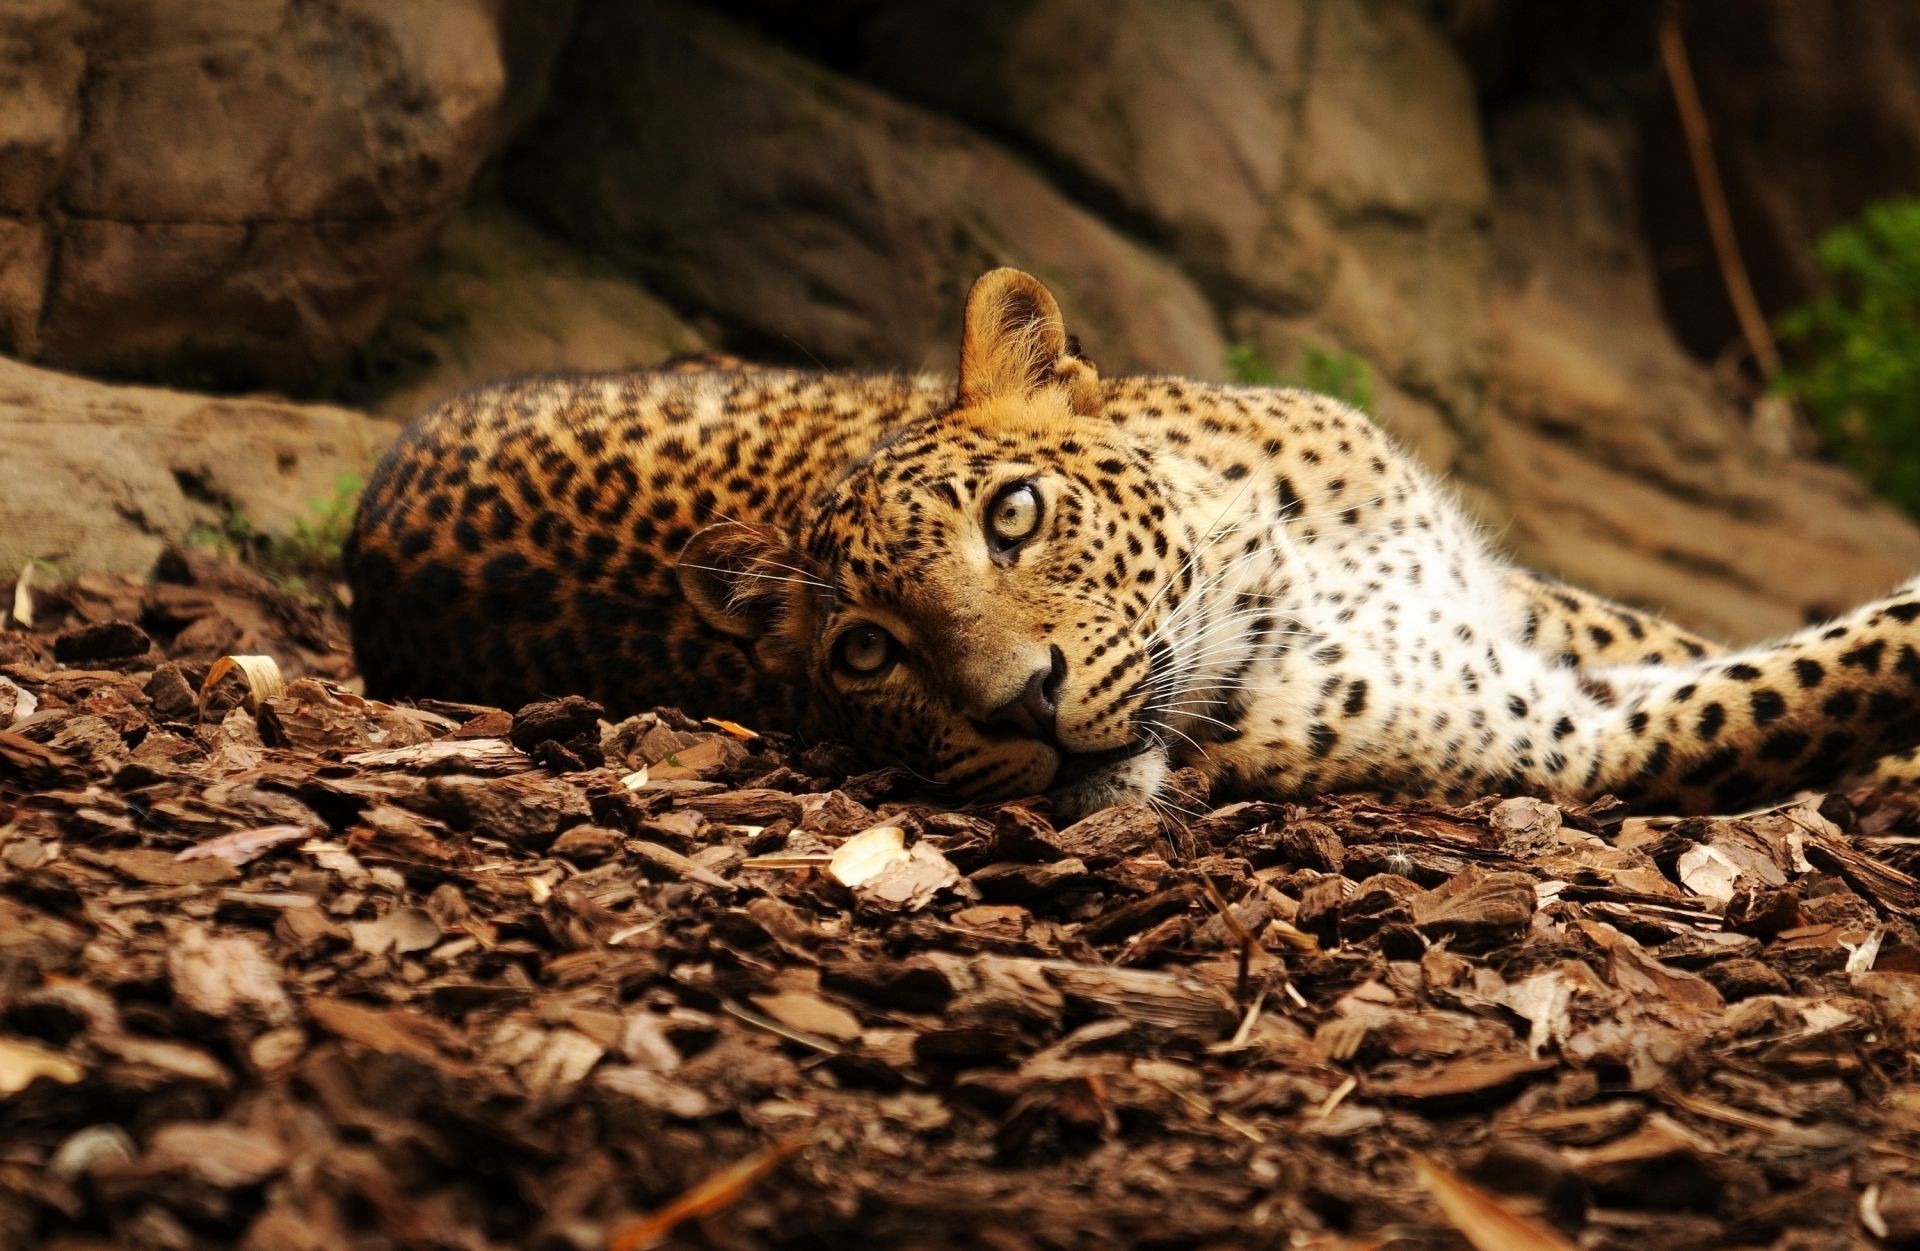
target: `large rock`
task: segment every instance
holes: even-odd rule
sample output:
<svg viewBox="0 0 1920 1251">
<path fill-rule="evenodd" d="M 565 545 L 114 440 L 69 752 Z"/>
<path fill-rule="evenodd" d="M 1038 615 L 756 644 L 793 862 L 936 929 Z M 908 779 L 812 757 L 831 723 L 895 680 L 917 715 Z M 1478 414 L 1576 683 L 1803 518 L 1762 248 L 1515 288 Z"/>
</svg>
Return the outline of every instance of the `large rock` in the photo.
<svg viewBox="0 0 1920 1251">
<path fill-rule="evenodd" d="M 1206 300 L 1178 269 L 1071 201 L 1006 152 L 958 126 L 804 62 L 718 17 L 663 0 L 583 2 L 549 115 L 516 150 L 506 184 L 520 204 L 630 267 L 677 304 L 712 311 L 730 329 L 732 346 L 829 362 L 952 367 L 962 293 L 971 279 L 995 264 L 1019 264 L 1049 281 L 1091 354 L 1104 366 L 1219 375 L 1226 349 Z"/>
<path fill-rule="evenodd" d="M 599 371 L 647 367 L 706 347 L 703 338 L 662 302 L 617 270 L 539 232 L 508 210 L 490 202 L 470 205 L 456 215 L 413 275 L 382 328 L 357 361 L 349 400 L 382 416 L 409 417 L 445 397 L 492 381 L 534 373 Z"/>
<path fill-rule="evenodd" d="M 373 332 L 397 286 L 461 197 L 486 150 L 504 81 L 495 0 L 344 0 L 320 6 L 295 0 L 11 0 L 0 8 L 0 348 L 29 359 L 112 375 L 302 385 L 335 368 Z"/>
<path fill-rule="evenodd" d="M 832 5 L 824 22 L 813 3 L 733 0 L 732 7 L 892 91 L 1011 137 L 1065 189 L 1170 250 L 1222 306 L 1311 322 L 1325 336 L 1366 355 L 1402 389 L 1437 403 L 1451 421 L 1470 428 L 1483 367 L 1488 179 L 1472 85 L 1443 34 L 1418 6 L 1397 0 L 1369 0 L 1315 5 L 1257 0 L 1037 0 L 983 5 L 976 0 L 923 0 L 912 5 Z"/>
<path fill-rule="evenodd" d="M 349 410 L 263 399 L 218 399 L 175 391 L 97 383 L 0 358 L 0 554 L 0 570 L 15 573 L 29 560 L 49 560 L 66 570 L 145 574 L 162 548 L 204 528 L 218 530 L 237 517 L 258 533 L 283 537 L 330 508 L 368 472 L 395 428 Z"/>
<path fill-rule="evenodd" d="M 1635 229 L 1631 128 L 1571 104 L 1542 104 L 1505 116 L 1496 132 L 1501 167 L 1516 172 L 1502 187 L 1495 214 L 1496 280 L 1491 315 L 1495 336 L 1482 481 L 1494 497 L 1489 514 L 1521 557 L 1601 592 L 1669 609 L 1690 623 L 1728 639 L 1751 639 L 1781 632 L 1882 591 L 1920 569 L 1920 530 L 1837 468 L 1769 451 L 1707 369 L 1683 352 L 1661 317 L 1651 260 Z"/>
</svg>

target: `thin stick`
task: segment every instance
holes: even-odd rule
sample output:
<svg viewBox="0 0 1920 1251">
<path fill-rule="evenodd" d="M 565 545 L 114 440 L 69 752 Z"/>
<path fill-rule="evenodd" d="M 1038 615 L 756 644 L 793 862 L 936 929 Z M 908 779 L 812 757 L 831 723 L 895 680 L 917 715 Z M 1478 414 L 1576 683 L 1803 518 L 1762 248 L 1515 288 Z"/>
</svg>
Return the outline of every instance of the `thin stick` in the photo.
<svg viewBox="0 0 1920 1251">
<path fill-rule="evenodd" d="M 609 1244 L 611 1251 L 644 1251 L 661 1243 L 684 1221 L 710 1215 L 731 1205 L 744 1195 L 752 1185 L 807 1145 L 807 1135 L 796 1133 L 716 1172 L 652 1214 L 627 1223 L 615 1230 Z"/>
<path fill-rule="evenodd" d="M 1778 350 L 1752 287 L 1739 247 L 1723 184 L 1713 158 L 1710 130 L 1685 48 L 1677 7 L 1669 7 L 1659 32 L 1662 57 L 1687 143 L 1688 155 L 1726 291 L 1749 348 L 1766 378 L 1771 379 L 1782 367 Z"/>
</svg>

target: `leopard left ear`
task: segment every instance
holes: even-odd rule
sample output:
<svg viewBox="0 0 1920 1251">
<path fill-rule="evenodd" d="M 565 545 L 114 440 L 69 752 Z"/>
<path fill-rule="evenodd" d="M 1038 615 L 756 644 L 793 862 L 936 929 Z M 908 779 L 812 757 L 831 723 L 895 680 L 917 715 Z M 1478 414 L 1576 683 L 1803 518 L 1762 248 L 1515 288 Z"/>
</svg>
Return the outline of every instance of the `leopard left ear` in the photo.
<svg viewBox="0 0 1920 1251">
<path fill-rule="evenodd" d="M 801 676 L 804 663 L 806 630 L 811 604 L 809 588 L 819 585 L 805 559 L 775 527 L 724 521 L 695 532 L 679 555 L 675 569 L 683 594 L 708 625 L 747 643 L 757 669 L 773 677 L 792 681 Z"/>
<path fill-rule="evenodd" d="M 1048 387 L 1063 387 L 1072 410 L 1090 416 L 1100 410 L 1100 385 L 1095 367 L 1080 355 L 1067 334 L 1057 301 L 1043 283 L 1018 269 L 1002 268 L 990 271 L 975 282 L 967 297 L 960 365 L 959 401 L 965 407 L 997 399 L 1022 399 Z"/>
</svg>

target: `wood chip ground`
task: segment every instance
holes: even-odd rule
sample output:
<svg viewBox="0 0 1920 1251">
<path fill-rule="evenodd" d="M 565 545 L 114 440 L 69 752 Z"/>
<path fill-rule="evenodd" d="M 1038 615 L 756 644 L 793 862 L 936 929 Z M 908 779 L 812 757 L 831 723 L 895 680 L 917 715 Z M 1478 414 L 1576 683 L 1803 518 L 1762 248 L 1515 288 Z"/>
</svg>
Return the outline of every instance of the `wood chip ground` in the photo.
<svg viewBox="0 0 1920 1251">
<path fill-rule="evenodd" d="M 1312 804 L 1185 802 L 1194 818 L 1175 826 L 1126 807 L 1062 827 L 1037 802 L 955 812 L 924 802 L 893 772 L 850 773 L 834 751 L 666 710 L 613 722 L 580 700 L 515 709 L 371 703 L 354 694 L 337 612 L 291 598 L 247 572 L 181 552 L 146 586 L 93 577 L 34 591 L 33 628 L 0 630 L 0 1247 L 281 1251 L 623 1247 L 1505 1247 L 1678 1248 L 1920 1246 L 1920 878 L 1920 795 L 1812 796 L 1761 814 L 1662 822 L 1520 798 L 1445 809 L 1335 798 Z M 286 690 L 259 703 L 235 674 L 204 684 L 218 658 L 274 655 Z"/>
</svg>

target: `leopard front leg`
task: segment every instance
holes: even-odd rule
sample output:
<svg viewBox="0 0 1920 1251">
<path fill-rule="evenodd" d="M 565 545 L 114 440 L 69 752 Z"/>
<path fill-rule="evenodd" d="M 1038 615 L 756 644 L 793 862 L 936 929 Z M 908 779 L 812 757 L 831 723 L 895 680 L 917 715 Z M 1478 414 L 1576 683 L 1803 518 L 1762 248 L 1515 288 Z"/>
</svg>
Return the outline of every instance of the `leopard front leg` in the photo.
<svg viewBox="0 0 1920 1251">
<path fill-rule="evenodd" d="M 1742 651 L 1676 668 L 1641 667 L 1596 674 L 1620 693 L 1588 737 L 1585 793 L 1611 792 L 1646 810 L 1705 812 L 1740 810 L 1764 798 L 1827 785 L 1880 759 L 1913 750 L 1920 739 L 1920 580 L 1828 624 L 1809 628 L 1776 644 Z"/>
</svg>

